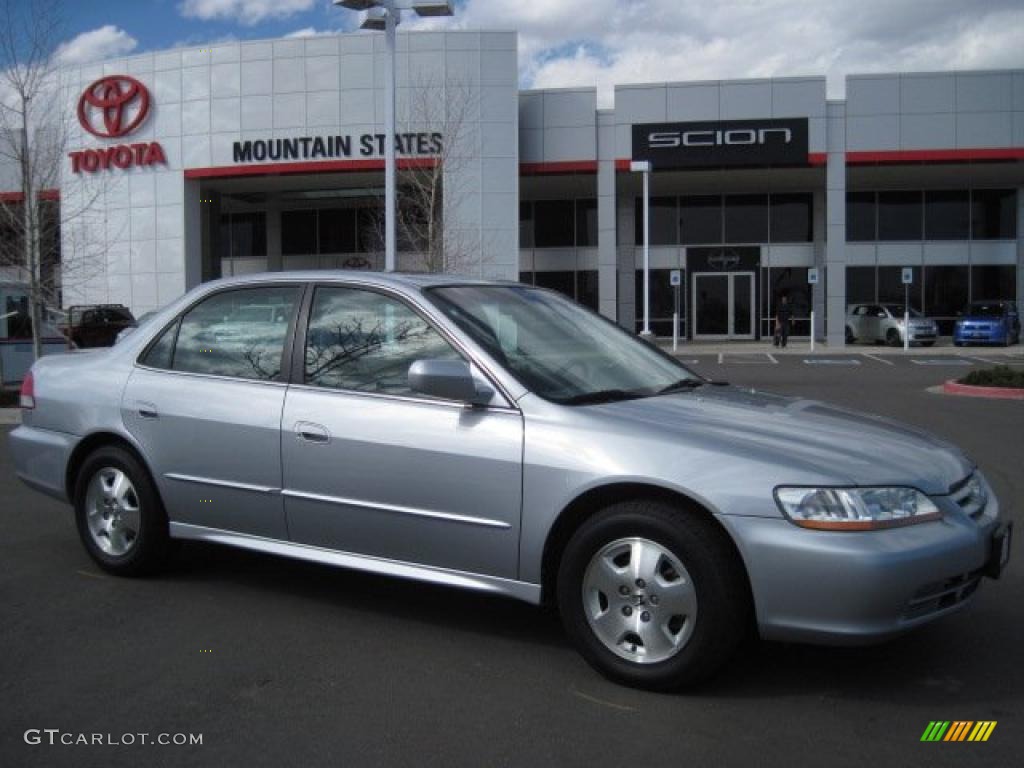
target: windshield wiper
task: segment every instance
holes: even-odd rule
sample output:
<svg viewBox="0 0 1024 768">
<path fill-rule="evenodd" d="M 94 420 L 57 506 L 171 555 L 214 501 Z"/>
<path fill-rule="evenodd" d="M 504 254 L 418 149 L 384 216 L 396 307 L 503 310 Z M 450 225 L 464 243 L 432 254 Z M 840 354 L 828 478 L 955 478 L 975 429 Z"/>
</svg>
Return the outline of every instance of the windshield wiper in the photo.
<svg viewBox="0 0 1024 768">
<path fill-rule="evenodd" d="M 673 393 L 673 392 L 688 391 L 704 386 L 707 382 L 700 379 L 690 378 L 679 380 L 657 391 L 658 395 Z"/>
<path fill-rule="evenodd" d="M 604 389 L 580 394 L 572 396 L 561 401 L 564 405 L 574 405 L 593 404 L 633 399 L 643 397 L 645 393 L 619 389 Z"/>
</svg>

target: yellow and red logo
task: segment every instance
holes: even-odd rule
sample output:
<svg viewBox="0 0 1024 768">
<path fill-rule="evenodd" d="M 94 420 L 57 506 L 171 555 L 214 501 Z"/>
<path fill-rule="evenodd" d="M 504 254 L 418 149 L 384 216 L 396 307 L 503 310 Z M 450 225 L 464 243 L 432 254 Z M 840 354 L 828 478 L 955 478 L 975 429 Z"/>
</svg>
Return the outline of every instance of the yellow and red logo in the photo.
<svg viewBox="0 0 1024 768">
<path fill-rule="evenodd" d="M 988 741 L 998 721 L 930 721 L 921 737 L 921 742 L 934 742 L 938 741 L 959 742 L 967 741 L 980 742 Z"/>
</svg>

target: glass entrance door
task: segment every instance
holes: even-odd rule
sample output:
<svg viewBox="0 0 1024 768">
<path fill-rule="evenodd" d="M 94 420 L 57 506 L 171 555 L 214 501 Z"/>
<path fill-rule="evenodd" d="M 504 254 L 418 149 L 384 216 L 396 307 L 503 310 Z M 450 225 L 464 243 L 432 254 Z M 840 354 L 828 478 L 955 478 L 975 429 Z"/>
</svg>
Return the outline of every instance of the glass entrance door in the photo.
<svg viewBox="0 0 1024 768">
<path fill-rule="evenodd" d="M 753 339 L 755 324 L 754 311 L 756 306 L 754 272 L 729 272 L 725 273 L 697 273 L 693 275 L 691 304 L 694 308 L 694 339 Z"/>
</svg>

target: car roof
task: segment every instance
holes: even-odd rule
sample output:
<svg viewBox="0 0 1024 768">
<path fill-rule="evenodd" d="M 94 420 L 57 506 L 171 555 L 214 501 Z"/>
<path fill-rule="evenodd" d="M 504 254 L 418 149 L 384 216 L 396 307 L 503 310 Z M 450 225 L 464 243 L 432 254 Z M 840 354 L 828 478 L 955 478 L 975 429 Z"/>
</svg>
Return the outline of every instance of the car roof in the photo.
<svg viewBox="0 0 1024 768">
<path fill-rule="evenodd" d="M 265 272 L 218 279 L 204 284 L 206 286 L 214 285 L 222 287 L 273 282 L 312 282 L 357 281 L 365 285 L 377 285 L 383 287 L 401 287 L 419 289 L 430 287 L 461 285 L 510 285 L 515 281 L 489 280 L 452 274 L 392 272 L 388 273 L 362 270 L 297 270 L 295 271 Z"/>
</svg>

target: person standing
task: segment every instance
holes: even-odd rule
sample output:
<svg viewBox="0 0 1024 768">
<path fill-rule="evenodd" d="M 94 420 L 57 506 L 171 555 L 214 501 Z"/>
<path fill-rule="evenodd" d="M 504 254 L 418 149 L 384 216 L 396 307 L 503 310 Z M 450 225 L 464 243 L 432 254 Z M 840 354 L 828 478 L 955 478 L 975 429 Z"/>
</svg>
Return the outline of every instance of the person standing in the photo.
<svg viewBox="0 0 1024 768">
<path fill-rule="evenodd" d="M 783 294 L 779 305 L 776 311 L 775 326 L 774 346 L 784 348 L 787 346 L 791 317 L 792 319 L 792 309 L 789 303 L 787 294 Z"/>
</svg>

